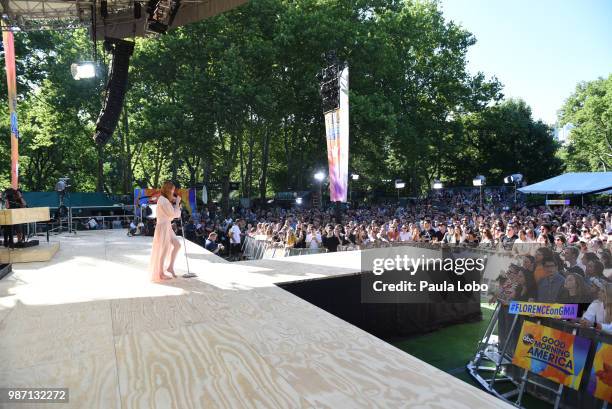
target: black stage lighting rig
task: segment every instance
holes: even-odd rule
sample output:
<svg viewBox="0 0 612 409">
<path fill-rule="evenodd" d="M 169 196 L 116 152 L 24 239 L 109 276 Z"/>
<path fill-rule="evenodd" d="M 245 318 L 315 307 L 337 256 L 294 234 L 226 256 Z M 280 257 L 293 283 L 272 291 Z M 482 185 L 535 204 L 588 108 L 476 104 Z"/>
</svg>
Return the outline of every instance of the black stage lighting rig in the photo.
<svg viewBox="0 0 612 409">
<path fill-rule="evenodd" d="M 337 57 L 336 52 L 332 50 L 323 54 L 322 57 L 327 62 L 327 67 L 321 70 L 317 75 L 320 85 L 319 92 L 322 99 L 323 114 L 339 108 L 340 102 L 340 82 L 339 84 L 340 75 L 347 63 L 340 63 Z"/>
<path fill-rule="evenodd" d="M 149 0 L 147 8 L 148 16 L 148 30 L 160 34 L 165 34 L 171 25 L 180 7 L 180 0 Z"/>
</svg>

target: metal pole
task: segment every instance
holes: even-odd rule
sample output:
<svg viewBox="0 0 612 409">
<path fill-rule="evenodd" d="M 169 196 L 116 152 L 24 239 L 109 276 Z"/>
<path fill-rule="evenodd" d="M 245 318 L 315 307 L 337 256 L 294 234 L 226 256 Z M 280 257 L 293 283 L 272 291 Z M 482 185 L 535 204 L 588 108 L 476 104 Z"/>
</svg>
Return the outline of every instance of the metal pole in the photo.
<svg viewBox="0 0 612 409">
<path fill-rule="evenodd" d="M 182 216 L 180 218 L 182 236 L 183 240 L 184 253 L 186 262 L 187 269 L 187 273 L 182 275 L 183 278 L 190 278 L 197 277 L 196 273 L 191 273 L 190 271 L 187 253 L 186 250 L 186 242 L 183 223 Z"/>
</svg>

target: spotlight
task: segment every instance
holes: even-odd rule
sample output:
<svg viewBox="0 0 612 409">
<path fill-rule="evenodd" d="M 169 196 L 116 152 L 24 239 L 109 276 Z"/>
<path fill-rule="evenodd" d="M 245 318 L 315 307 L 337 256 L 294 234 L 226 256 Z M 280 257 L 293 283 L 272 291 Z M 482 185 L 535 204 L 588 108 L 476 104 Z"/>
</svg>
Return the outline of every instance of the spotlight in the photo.
<svg viewBox="0 0 612 409">
<path fill-rule="evenodd" d="M 148 20 L 148 29 L 159 34 L 165 34 L 171 25 L 178 11 L 180 4 L 180 0 L 150 0 L 147 9 L 149 15 Z"/>
<path fill-rule="evenodd" d="M 57 184 L 56 182 L 55 190 L 58 192 L 62 192 L 66 190 L 71 185 L 68 185 L 69 178 L 63 177 L 64 178 L 59 178 Z"/>
<path fill-rule="evenodd" d="M 86 61 L 88 62 L 73 63 L 70 68 L 72 76 L 76 80 L 91 78 L 96 77 L 96 65 L 92 62 Z"/>
<path fill-rule="evenodd" d="M 477 187 L 486 185 L 486 180 L 485 176 L 481 175 L 477 175 L 473 180 L 473 186 Z"/>
<path fill-rule="evenodd" d="M 513 174 L 504 178 L 504 183 L 509 184 L 513 183 L 515 184 L 519 184 L 521 183 L 523 179 L 523 175 L 521 174 Z"/>
<path fill-rule="evenodd" d="M 443 188 L 443 184 L 437 179 L 435 179 L 433 183 L 433 189 L 438 190 Z"/>
<path fill-rule="evenodd" d="M 325 173 L 321 171 L 320 171 L 316 173 L 315 173 L 314 177 L 317 181 L 321 182 L 323 181 L 325 177 Z"/>
</svg>

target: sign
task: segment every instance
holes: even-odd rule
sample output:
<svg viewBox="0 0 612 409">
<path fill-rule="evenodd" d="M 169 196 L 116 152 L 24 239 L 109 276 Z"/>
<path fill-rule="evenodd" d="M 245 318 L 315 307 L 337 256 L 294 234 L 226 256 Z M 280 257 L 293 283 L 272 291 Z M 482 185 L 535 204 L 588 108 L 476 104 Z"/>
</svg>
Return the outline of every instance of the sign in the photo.
<svg viewBox="0 0 612 409">
<path fill-rule="evenodd" d="M 565 206 L 570 205 L 570 200 L 568 199 L 549 199 L 551 200 L 546 200 L 546 205 L 563 205 Z"/>
<path fill-rule="evenodd" d="M 548 303 L 522 302 L 512 301 L 509 306 L 509 313 L 530 316 L 544 317 L 558 319 L 576 319 L 578 311 L 578 304 L 554 304 Z"/>
<path fill-rule="evenodd" d="M 597 346 L 594 358 L 588 386 L 587 389 L 596 398 L 612 403 L 612 345 L 600 342 Z"/>
<path fill-rule="evenodd" d="M 524 321 L 514 354 L 512 363 L 531 372 L 576 390 L 579 388 L 583 373 L 586 360 L 590 345 L 590 340 L 585 338 L 531 322 Z"/>
<path fill-rule="evenodd" d="M 340 92 L 340 103 L 339 108 L 326 113 L 325 118 L 327 149 L 328 156 L 329 176 L 330 201 L 347 202 L 348 182 L 349 138 L 349 110 L 348 87 L 348 66 L 342 70 L 339 78 Z"/>
</svg>

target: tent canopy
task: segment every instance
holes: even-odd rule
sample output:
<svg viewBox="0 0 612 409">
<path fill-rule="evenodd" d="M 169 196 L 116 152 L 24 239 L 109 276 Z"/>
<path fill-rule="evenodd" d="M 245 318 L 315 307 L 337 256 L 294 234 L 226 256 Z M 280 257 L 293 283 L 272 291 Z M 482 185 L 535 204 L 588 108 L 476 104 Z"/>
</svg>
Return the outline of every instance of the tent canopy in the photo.
<svg viewBox="0 0 612 409">
<path fill-rule="evenodd" d="M 578 194 L 601 193 L 612 193 L 612 172 L 578 172 L 576 173 L 567 173 L 518 189 L 521 192 L 527 194 Z"/>
</svg>

